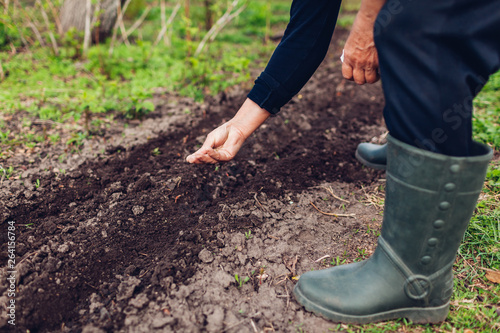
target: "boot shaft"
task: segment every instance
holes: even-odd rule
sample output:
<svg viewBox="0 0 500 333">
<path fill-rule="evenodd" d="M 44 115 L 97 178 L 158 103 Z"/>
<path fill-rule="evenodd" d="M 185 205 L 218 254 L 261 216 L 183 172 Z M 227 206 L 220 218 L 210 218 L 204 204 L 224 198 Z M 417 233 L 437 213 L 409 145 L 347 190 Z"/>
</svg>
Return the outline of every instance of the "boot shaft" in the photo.
<svg viewBox="0 0 500 333">
<path fill-rule="evenodd" d="M 385 241 L 407 266 L 412 271 L 417 274 L 430 275 L 453 262 L 458 248 L 473 212 L 482 187 L 489 162 L 492 157 L 492 150 L 486 145 L 475 143 L 473 150 L 476 156 L 466 157 L 452 157 L 434 153 L 410 146 L 389 136 L 386 196 L 382 236 Z"/>
</svg>

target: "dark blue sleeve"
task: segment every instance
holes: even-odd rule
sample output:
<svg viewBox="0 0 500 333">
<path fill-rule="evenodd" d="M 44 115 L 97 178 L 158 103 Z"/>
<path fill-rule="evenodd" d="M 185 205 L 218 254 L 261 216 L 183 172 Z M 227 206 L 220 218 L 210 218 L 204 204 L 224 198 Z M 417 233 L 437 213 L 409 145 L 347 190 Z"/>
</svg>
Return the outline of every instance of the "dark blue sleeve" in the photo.
<svg viewBox="0 0 500 333">
<path fill-rule="evenodd" d="M 293 0 L 290 12 L 290 20 L 280 44 L 278 45 L 265 69 L 257 79 L 253 88 L 248 95 L 250 99 L 272 114 L 278 113 L 281 107 L 289 101 L 308 81 L 325 57 L 335 27 L 340 6 L 342 0 Z"/>
</svg>

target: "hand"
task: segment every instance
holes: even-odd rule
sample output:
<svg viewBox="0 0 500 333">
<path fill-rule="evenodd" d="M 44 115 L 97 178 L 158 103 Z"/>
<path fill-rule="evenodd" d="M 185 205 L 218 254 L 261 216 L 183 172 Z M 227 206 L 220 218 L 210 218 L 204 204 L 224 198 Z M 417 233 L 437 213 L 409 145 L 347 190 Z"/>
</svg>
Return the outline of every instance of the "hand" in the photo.
<svg viewBox="0 0 500 333">
<path fill-rule="evenodd" d="M 214 164 L 218 162 L 224 162 L 233 159 L 246 139 L 246 138 L 241 129 L 235 124 L 228 121 L 211 132 L 208 135 L 202 147 L 197 151 L 191 155 L 188 156 L 186 160 L 190 163 L 199 164 L 205 163 Z"/>
<path fill-rule="evenodd" d="M 364 0 L 361 5 L 360 10 L 357 15 L 350 34 L 346 42 L 344 49 L 344 60 L 342 66 L 342 73 L 344 78 L 355 81 L 359 85 L 366 83 L 373 83 L 379 80 L 380 76 L 378 71 L 379 65 L 377 51 L 375 47 L 373 32 L 375 20 L 380 9 L 386 0 L 372 0 L 368 1 Z"/>
<path fill-rule="evenodd" d="M 230 120 L 209 133 L 202 147 L 197 151 L 186 158 L 186 162 L 197 164 L 205 164 L 203 163 L 214 164 L 220 162 L 227 162 L 234 158 L 244 142 L 271 114 L 260 107 L 255 103 L 249 99 L 247 99 L 235 116 Z"/>
</svg>

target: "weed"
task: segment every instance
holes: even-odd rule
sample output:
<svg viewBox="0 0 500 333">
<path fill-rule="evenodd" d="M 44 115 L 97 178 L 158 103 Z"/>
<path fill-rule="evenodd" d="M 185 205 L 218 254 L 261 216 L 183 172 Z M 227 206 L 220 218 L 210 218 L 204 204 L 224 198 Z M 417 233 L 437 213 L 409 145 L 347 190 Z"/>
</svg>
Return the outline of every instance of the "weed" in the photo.
<svg viewBox="0 0 500 333">
<path fill-rule="evenodd" d="M 10 168 L 4 169 L 1 165 L 0 167 L 0 171 L 3 175 L 2 174 L 2 179 L 4 176 L 7 180 L 8 179 L 11 177 L 12 177 L 14 170 L 13 166 L 8 167 Z"/>
<path fill-rule="evenodd" d="M 246 276 L 245 278 L 240 278 L 238 274 L 235 274 L 234 277 L 237 284 L 238 288 L 240 288 L 246 283 L 250 280 L 250 277 Z"/>
<path fill-rule="evenodd" d="M 40 181 L 40 179 L 36 179 L 35 184 L 35 188 L 37 189 L 41 186 Z"/>
<path fill-rule="evenodd" d="M 245 238 L 248 240 L 252 239 L 253 237 L 251 230 L 249 230 L 245 232 Z"/>
<path fill-rule="evenodd" d="M 342 259 L 338 256 L 334 258 L 333 257 L 330 263 L 331 266 L 337 266 L 345 264 L 347 260 L 346 259 L 340 260 Z"/>
<path fill-rule="evenodd" d="M 151 153 L 153 156 L 157 156 L 161 154 L 161 152 L 157 146 L 156 148 L 154 148 L 151 152 Z"/>
</svg>

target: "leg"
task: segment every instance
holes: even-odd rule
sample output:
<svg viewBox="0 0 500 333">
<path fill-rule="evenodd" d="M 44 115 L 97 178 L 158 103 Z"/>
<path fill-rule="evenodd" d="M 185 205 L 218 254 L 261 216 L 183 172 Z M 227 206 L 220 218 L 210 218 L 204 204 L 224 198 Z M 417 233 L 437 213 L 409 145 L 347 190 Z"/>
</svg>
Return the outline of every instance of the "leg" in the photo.
<svg viewBox="0 0 500 333">
<path fill-rule="evenodd" d="M 400 14 L 388 15 L 382 10 L 375 25 L 375 40 L 379 56 L 382 81 L 386 102 L 384 114 L 389 132 L 393 137 L 410 145 L 442 154 L 454 156 L 470 156 L 472 144 L 472 100 L 479 92 L 488 79 L 500 67 L 500 40 L 497 35 L 500 30 L 500 2 L 492 0 L 446 0 L 442 1 L 422 0 L 418 1 L 403 0 L 399 6 Z"/>
<path fill-rule="evenodd" d="M 452 265 L 459 245 L 474 209 L 492 152 L 489 147 L 473 142 L 471 136 L 471 102 L 488 77 L 498 67 L 500 47 L 495 32 L 500 26 L 500 19 L 487 14 L 500 12 L 500 4 L 495 0 L 469 1 L 465 0 L 413 1 L 400 2 L 401 9 L 389 20 L 383 14 L 389 12 L 390 1 L 381 11 L 375 31 L 386 103 L 385 114 L 390 134 L 387 152 L 387 184 L 383 226 L 377 249 L 371 258 L 362 262 L 303 274 L 294 290 L 297 300 L 308 309 L 334 321 L 362 323 L 405 317 L 417 323 L 439 322 L 446 318 L 453 285 Z M 479 21 L 479 13 L 485 14 Z"/>
</svg>

